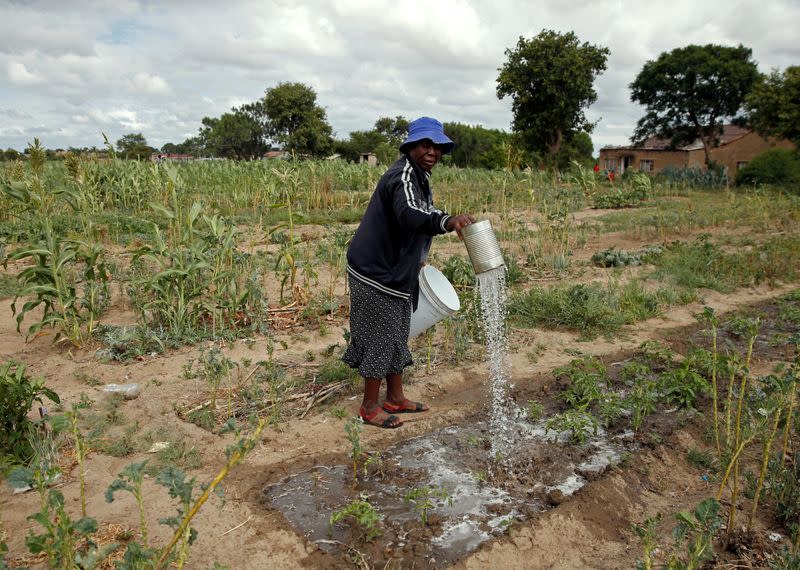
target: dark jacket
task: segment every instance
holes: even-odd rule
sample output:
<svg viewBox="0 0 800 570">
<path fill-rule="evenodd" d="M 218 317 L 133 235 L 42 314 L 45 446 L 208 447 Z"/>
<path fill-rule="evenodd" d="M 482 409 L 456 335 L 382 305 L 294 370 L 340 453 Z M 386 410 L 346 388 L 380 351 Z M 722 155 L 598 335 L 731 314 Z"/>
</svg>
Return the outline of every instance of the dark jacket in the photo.
<svg viewBox="0 0 800 570">
<path fill-rule="evenodd" d="M 434 207 L 429 181 L 430 175 L 418 166 L 405 154 L 389 168 L 379 181 L 360 224 L 347 251 L 348 271 L 354 278 L 387 294 L 406 299 L 411 299 L 415 309 L 418 297 L 418 276 L 434 235 L 446 233 L 445 225 L 450 216 Z"/>
</svg>

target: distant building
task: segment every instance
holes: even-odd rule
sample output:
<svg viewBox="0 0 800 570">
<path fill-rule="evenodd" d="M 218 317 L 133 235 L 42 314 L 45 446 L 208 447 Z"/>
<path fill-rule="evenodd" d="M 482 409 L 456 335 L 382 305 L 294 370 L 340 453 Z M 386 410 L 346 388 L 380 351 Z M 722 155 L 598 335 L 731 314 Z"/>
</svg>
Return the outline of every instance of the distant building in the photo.
<svg viewBox="0 0 800 570">
<path fill-rule="evenodd" d="M 169 153 L 152 153 L 151 156 L 151 161 L 160 162 L 165 160 L 178 161 L 190 161 L 194 160 L 194 156 L 189 154 Z"/>
<path fill-rule="evenodd" d="M 360 154 L 358 164 L 365 163 L 372 167 L 376 167 L 378 163 L 378 159 L 376 154 L 371 152 L 370 152 Z"/>
<path fill-rule="evenodd" d="M 286 159 L 290 158 L 290 154 L 288 152 L 281 150 L 271 150 L 266 152 L 262 155 L 262 159 Z"/>
<path fill-rule="evenodd" d="M 623 146 L 608 146 L 600 149 L 599 158 L 601 168 L 620 174 L 631 168 L 645 173 L 657 173 L 668 167 L 681 169 L 686 168 L 705 168 L 705 156 L 702 141 L 698 140 L 690 144 L 670 149 L 669 140 L 656 137 L 650 137 L 639 145 Z M 709 155 L 711 160 L 720 165 L 731 175 L 743 167 L 757 155 L 772 148 L 794 149 L 794 145 L 788 140 L 765 139 L 753 131 L 732 125 L 725 125 L 717 146 L 710 149 Z"/>
</svg>

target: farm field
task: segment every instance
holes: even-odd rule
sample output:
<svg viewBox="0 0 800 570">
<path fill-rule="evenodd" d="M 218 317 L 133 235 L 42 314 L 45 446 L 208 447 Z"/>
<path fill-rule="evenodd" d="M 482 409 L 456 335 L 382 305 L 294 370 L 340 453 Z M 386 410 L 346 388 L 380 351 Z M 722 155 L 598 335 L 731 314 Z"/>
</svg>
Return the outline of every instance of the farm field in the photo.
<svg viewBox="0 0 800 570">
<path fill-rule="evenodd" d="M 800 431 L 797 372 L 800 337 L 800 198 L 781 190 L 707 187 L 699 180 L 629 176 L 613 184 L 579 168 L 570 173 L 480 171 L 441 167 L 432 176 L 438 207 L 491 220 L 507 261 L 510 397 L 520 411 L 510 452 L 492 456 L 488 418 L 490 381 L 471 265 L 457 236 L 436 237 L 429 262 L 443 271 L 460 293 L 462 311 L 412 342 L 415 364 L 408 375 L 408 397 L 430 403 L 431 412 L 406 417 L 401 430 L 378 430 L 356 423 L 361 383 L 339 360 L 348 336 L 345 250 L 381 169 L 325 162 L 213 162 L 172 165 L 125 161 L 44 163 L 33 151 L 29 163 L 2 163 L 0 219 L 0 365 L 13 359 L 60 396 L 60 404 L 41 397 L 54 419 L 32 429 L 33 447 L 18 446 L 40 488 L 22 494 L 2 485 L 2 534 L 9 566 L 47 567 L 60 559 L 57 545 L 88 549 L 82 531 L 27 518 L 36 513 L 55 523 L 94 517 L 93 542 L 110 547 L 97 567 L 112 568 L 136 542 L 155 560 L 175 536 L 171 561 L 189 568 L 607 568 L 662 567 L 671 560 L 711 568 L 789 568 L 798 563 Z M 191 520 L 197 539 L 176 524 L 225 466 L 222 496 L 214 493 Z M 138 384 L 141 393 L 131 400 L 103 390 L 108 384 Z M 30 552 L 25 539 L 44 533 L 42 554 Z M 684 511 L 684 540 L 676 545 L 672 533 Z M 63 506 L 48 501 L 54 490 L 63 494 Z M 130 490 L 141 488 L 143 511 Z"/>
</svg>

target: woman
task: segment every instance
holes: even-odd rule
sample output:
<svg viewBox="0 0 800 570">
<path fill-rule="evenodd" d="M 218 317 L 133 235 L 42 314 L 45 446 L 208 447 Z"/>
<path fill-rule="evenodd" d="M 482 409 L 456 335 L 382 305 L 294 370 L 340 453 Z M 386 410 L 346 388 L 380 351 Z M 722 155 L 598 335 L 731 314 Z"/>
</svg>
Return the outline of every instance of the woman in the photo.
<svg viewBox="0 0 800 570">
<path fill-rule="evenodd" d="M 403 390 L 403 369 L 412 363 L 408 342 L 411 312 L 417 307 L 419 272 L 426 259 L 434 235 L 455 231 L 461 236 L 461 229 L 475 220 L 468 214 L 452 216 L 435 208 L 429 181 L 431 171 L 444 154 L 450 153 L 455 145 L 445 134 L 439 120 L 422 116 L 409 124 L 408 136 L 400 147 L 402 155 L 381 178 L 347 252 L 351 305 L 350 321 L 351 333 L 350 343 L 342 360 L 359 371 L 365 380 L 364 396 L 359 413 L 364 423 L 384 428 L 398 428 L 403 424 L 396 414 L 428 411 L 427 405 L 406 399 Z M 379 405 L 379 391 L 384 378 L 387 384 L 387 393 L 383 406 Z"/>
</svg>

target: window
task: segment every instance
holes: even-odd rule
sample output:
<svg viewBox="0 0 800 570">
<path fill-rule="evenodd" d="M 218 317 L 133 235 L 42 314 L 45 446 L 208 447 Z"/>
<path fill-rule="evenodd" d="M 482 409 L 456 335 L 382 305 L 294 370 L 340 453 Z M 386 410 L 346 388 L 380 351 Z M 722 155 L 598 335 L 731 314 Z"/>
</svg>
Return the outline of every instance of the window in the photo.
<svg viewBox="0 0 800 570">
<path fill-rule="evenodd" d="M 641 159 L 639 167 L 640 172 L 652 173 L 654 169 L 654 160 L 650 159 Z"/>
<path fill-rule="evenodd" d="M 604 166 L 605 170 L 610 171 L 615 170 L 616 166 L 616 160 L 614 159 L 605 159 L 605 163 Z"/>
<path fill-rule="evenodd" d="M 736 162 L 736 167 L 737 171 L 742 169 L 747 166 L 748 162 L 746 161 L 740 161 Z"/>
</svg>

